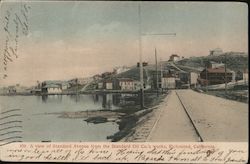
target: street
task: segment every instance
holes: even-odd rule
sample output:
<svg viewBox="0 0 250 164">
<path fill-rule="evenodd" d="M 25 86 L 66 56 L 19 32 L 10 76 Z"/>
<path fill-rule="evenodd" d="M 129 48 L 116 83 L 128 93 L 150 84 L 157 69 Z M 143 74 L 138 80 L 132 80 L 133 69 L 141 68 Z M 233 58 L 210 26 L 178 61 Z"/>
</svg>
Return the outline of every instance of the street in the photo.
<svg viewBox="0 0 250 164">
<path fill-rule="evenodd" d="M 165 100 L 167 102 L 162 106 L 158 109 L 161 110 L 161 114 L 159 114 L 158 118 L 148 137 L 147 141 L 175 142 L 185 141 L 186 142 L 195 142 L 200 141 L 194 129 L 195 126 L 198 131 L 204 142 L 248 142 L 248 106 L 246 103 L 242 103 L 221 98 L 196 92 L 191 90 L 172 90 Z M 185 112 L 181 102 L 186 109 L 194 125 L 192 125 L 190 120 Z"/>
</svg>

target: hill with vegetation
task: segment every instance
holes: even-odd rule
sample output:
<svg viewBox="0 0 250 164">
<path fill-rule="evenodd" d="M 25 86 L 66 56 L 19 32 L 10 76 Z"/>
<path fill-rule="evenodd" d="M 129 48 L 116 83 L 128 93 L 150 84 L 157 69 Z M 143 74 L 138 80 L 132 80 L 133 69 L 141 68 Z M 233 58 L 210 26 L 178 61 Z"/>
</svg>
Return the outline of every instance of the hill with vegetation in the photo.
<svg viewBox="0 0 250 164">
<path fill-rule="evenodd" d="M 193 57 L 184 59 L 177 62 L 175 63 L 178 65 L 180 65 L 192 67 L 202 67 L 204 68 L 207 63 L 211 61 L 213 61 L 219 63 L 226 63 L 228 68 L 234 71 L 241 71 L 241 73 L 244 69 L 248 68 L 248 54 L 244 53 L 234 52 L 230 52 L 215 56 L 209 56 Z"/>
<path fill-rule="evenodd" d="M 119 78 L 129 78 L 139 81 L 140 79 L 140 68 L 138 67 L 132 67 L 131 69 L 125 72 L 115 75 L 114 77 Z M 143 75 L 144 73 L 144 80 L 148 79 L 147 78 L 145 75 L 146 74 L 144 69 Z"/>
</svg>

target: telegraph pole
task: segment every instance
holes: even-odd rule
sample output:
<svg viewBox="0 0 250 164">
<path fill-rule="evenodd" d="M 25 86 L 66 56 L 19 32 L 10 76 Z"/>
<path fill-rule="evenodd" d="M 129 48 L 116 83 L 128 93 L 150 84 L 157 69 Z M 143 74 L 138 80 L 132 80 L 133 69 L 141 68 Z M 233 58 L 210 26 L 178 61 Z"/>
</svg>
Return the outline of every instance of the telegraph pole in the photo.
<svg viewBox="0 0 250 164">
<path fill-rule="evenodd" d="M 225 95 L 227 95 L 227 58 L 225 53 Z"/>
<path fill-rule="evenodd" d="M 157 96 L 159 96 L 158 89 L 159 86 L 158 85 L 159 81 L 158 83 L 158 69 L 157 56 L 157 51 L 155 47 L 155 58 L 156 72 L 156 86 L 157 92 Z"/>
<path fill-rule="evenodd" d="M 138 22 L 138 39 L 139 49 L 140 69 L 140 98 L 141 109 L 144 109 L 144 89 L 143 72 L 142 55 L 142 36 L 145 35 L 157 35 L 155 36 L 165 35 L 176 36 L 176 33 L 154 33 L 142 34 L 141 29 L 141 8 L 140 3 L 139 1 L 138 10 L 138 17 L 139 21 Z"/>
<path fill-rule="evenodd" d="M 138 31 L 139 49 L 139 57 L 140 65 L 139 63 L 140 67 L 140 103 L 141 109 L 144 109 L 144 88 L 143 73 L 142 57 L 142 46 L 141 31 L 141 7 L 139 3 L 138 8 L 138 19 L 139 17 L 138 26 L 139 26 Z"/>
<path fill-rule="evenodd" d="M 163 74 L 162 61 L 161 57 L 160 59 L 160 63 L 161 75 L 161 79 L 160 77 L 161 81 L 161 91 L 163 95 L 163 86 L 162 82 Z"/>
<path fill-rule="evenodd" d="M 208 69 L 207 71 L 208 67 L 206 63 L 206 92 L 208 92 Z"/>
</svg>

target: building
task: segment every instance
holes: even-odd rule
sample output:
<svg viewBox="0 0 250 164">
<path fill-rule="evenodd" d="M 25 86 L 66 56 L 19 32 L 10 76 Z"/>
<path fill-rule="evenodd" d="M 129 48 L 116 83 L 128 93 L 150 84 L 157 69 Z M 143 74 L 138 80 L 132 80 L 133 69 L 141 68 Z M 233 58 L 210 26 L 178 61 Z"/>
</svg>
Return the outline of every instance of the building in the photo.
<svg viewBox="0 0 250 164">
<path fill-rule="evenodd" d="M 189 74 L 190 74 L 189 84 L 192 86 L 195 86 L 196 88 L 198 77 L 199 79 L 199 74 L 194 72 L 190 72 Z"/>
<path fill-rule="evenodd" d="M 148 66 L 148 62 L 142 62 L 142 65 L 143 67 Z M 137 67 L 140 67 L 140 62 L 137 62 Z"/>
<path fill-rule="evenodd" d="M 16 89 L 16 87 L 14 86 L 9 86 L 7 90 L 7 93 L 13 94 L 17 92 Z"/>
<path fill-rule="evenodd" d="M 219 55 L 223 54 L 223 53 L 222 49 L 218 48 L 214 48 L 216 49 L 210 50 L 210 54 L 208 55 L 212 56 Z"/>
<path fill-rule="evenodd" d="M 61 85 L 62 90 L 65 90 L 69 88 L 70 86 L 68 82 L 62 82 Z"/>
<path fill-rule="evenodd" d="M 211 60 L 208 64 L 208 68 L 214 68 L 225 67 L 225 64 L 223 63 L 219 63 L 212 61 Z"/>
<path fill-rule="evenodd" d="M 234 72 L 228 69 L 227 68 L 227 72 L 225 72 L 225 68 L 224 67 L 221 67 L 217 68 L 208 68 L 203 70 L 200 74 L 200 78 L 198 79 L 200 84 L 203 85 L 207 84 L 210 85 L 222 84 L 226 82 L 226 81 L 229 82 L 233 81 L 234 77 L 235 79 L 234 74 L 235 76 Z M 227 80 L 225 80 L 225 75 L 226 77 Z"/>
<path fill-rule="evenodd" d="M 249 77 L 248 73 L 248 69 L 244 69 L 243 74 L 243 80 L 246 82 L 244 83 L 248 82 L 248 75 Z"/>
<path fill-rule="evenodd" d="M 51 84 L 46 84 L 46 85 L 42 87 L 42 91 L 43 93 L 54 94 L 62 93 L 62 89 L 60 85 L 56 84 L 55 84 L 49 83 Z"/>
<path fill-rule="evenodd" d="M 169 59 L 169 61 L 176 61 L 180 60 L 180 56 L 179 56 L 176 54 L 172 54 Z"/>
<path fill-rule="evenodd" d="M 164 89 L 174 89 L 176 87 L 175 78 L 176 77 L 170 77 L 172 76 L 168 77 L 162 77 L 161 80 L 161 84 L 162 82 L 161 87 Z"/>
<path fill-rule="evenodd" d="M 31 95 L 32 94 L 37 94 L 37 95 L 41 94 L 41 89 L 33 88 L 30 90 Z"/>
<path fill-rule="evenodd" d="M 181 71 L 178 73 L 178 76 L 180 80 L 183 84 L 188 84 L 190 80 L 190 73 L 189 72 Z"/>
<path fill-rule="evenodd" d="M 105 85 L 105 89 L 110 90 L 114 89 L 113 88 L 113 81 L 111 80 L 105 80 L 104 85 L 105 83 L 104 87 Z"/>
<path fill-rule="evenodd" d="M 107 80 L 102 80 L 97 83 L 97 88 L 100 89 L 104 89 L 111 90 L 115 89 L 113 85 L 113 80 L 111 79 L 105 79 Z"/>
<path fill-rule="evenodd" d="M 119 79 L 119 86 L 121 90 L 131 90 L 129 91 L 135 90 L 135 81 L 133 79 L 127 78 L 121 78 L 123 79 Z"/>
<path fill-rule="evenodd" d="M 167 89 L 174 89 L 176 86 L 175 77 L 162 77 L 162 88 Z"/>
<path fill-rule="evenodd" d="M 175 89 L 176 87 L 176 77 L 175 76 L 171 74 L 166 74 L 168 75 L 163 76 L 161 80 L 161 87 L 164 89 Z"/>
<path fill-rule="evenodd" d="M 141 85 L 140 81 L 134 81 L 134 90 L 140 90 L 141 89 Z"/>
<path fill-rule="evenodd" d="M 83 78 L 77 78 L 77 83 L 80 85 L 85 85 L 93 81 L 95 79 L 92 77 L 87 77 Z"/>
<path fill-rule="evenodd" d="M 101 81 L 99 83 L 98 81 L 97 88 L 100 89 L 104 89 L 104 85 L 102 84 L 105 82 Z"/>
<path fill-rule="evenodd" d="M 55 80 L 53 82 L 52 80 L 50 81 L 51 80 L 42 82 L 41 86 L 42 88 L 41 87 L 41 92 L 44 93 L 53 94 L 62 93 L 62 89 L 63 90 L 68 88 L 70 84 L 67 82 Z"/>
</svg>

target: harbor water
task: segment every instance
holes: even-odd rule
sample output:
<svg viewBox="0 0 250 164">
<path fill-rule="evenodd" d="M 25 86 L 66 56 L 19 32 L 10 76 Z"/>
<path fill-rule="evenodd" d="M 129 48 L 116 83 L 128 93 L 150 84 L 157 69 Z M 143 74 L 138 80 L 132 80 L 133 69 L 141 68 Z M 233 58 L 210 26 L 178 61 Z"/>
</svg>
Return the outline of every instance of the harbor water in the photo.
<svg viewBox="0 0 250 164">
<path fill-rule="evenodd" d="M 13 135 L 18 136 L 20 141 L 27 142 L 40 142 L 44 141 L 59 142 L 76 142 L 107 141 L 106 137 L 119 131 L 118 126 L 115 122 L 109 122 L 98 124 L 88 123 L 82 118 L 60 118 L 59 116 L 61 112 L 70 112 L 100 110 L 114 110 L 120 108 L 118 104 L 119 102 L 119 96 L 110 94 L 106 94 L 104 95 L 59 95 L 37 96 L 0 96 L 0 101 L 1 117 L 7 117 L 0 120 L 3 135 L 2 138 L 12 137 Z M 16 131 L 16 134 L 7 132 L 8 130 Z M 5 112 L 12 110 L 14 111 L 5 113 Z M 12 128 L 8 129 L 8 127 L 12 127 Z M 16 129 L 13 127 L 16 126 Z"/>
</svg>

